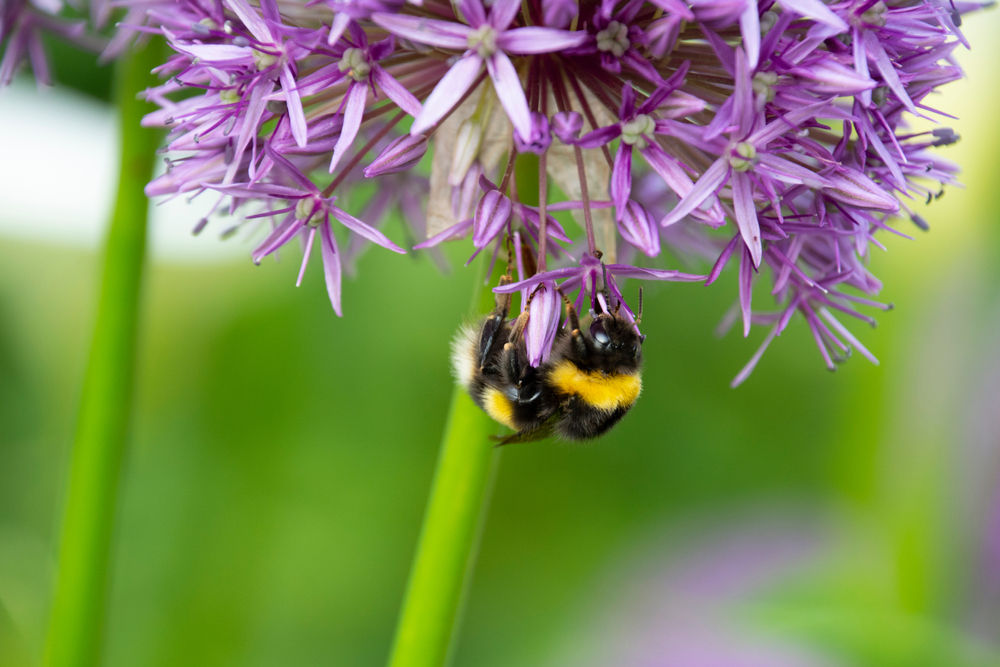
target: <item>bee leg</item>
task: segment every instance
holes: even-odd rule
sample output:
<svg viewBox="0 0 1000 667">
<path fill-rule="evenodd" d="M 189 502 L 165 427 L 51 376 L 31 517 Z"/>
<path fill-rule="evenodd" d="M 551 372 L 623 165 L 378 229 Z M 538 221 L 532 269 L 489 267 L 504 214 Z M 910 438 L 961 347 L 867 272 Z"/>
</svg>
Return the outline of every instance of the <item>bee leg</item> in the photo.
<svg viewBox="0 0 1000 667">
<path fill-rule="evenodd" d="M 570 327 L 570 335 L 572 343 L 580 355 L 584 357 L 588 356 L 590 352 L 590 346 L 586 338 L 581 332 L 579 317 L 574 306 L 567 296 L 559 289 L 559 293 L 566 307 L 567 317 Z"/>
<path fill-rule="evenodd" d="M 562 291 L 557 288 L 557 290 L 566 307 L 567 319 L 571 327 L 571 330 L 580 330 L 580 322 L 575 308 L 570 300 Z"/>
<path fill-rule="evenodd" d="M 509 313 L 513 295 L 496 293 L 495 298 L 495 305 L 493 310 L 487 317 L 482 328 L 479 344 L 480 371 L 484 368 L 494 344 L 497 335 L 503 328 Z M 511 272 L 511 263 L 509 258 L 507 273 L 500 278 L 498 286 L 504 286 L 513 282 Z"/>
</svg>

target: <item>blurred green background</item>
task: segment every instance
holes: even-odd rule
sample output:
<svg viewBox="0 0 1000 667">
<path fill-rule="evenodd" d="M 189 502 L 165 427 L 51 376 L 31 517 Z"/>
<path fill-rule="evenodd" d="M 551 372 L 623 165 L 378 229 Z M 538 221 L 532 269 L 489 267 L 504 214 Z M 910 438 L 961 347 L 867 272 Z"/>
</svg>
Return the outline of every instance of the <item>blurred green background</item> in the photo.
<svg viewBox="0 0 1000 667">
<path fill-rule="evenodd" d="M 967 19 L 973 52 L 957 52 L 970 78 L 950 86 L 934 106 L 961 114 L 962 142 L 943 154 L 961 164 L 967 191 L 953 188 L 925 213 L 933 228 L 914 242 L 890 237 L 871 262 L 896 310 L 880 315 L 878 331 L 851 327 L 883 363 L 876 368 L 857 355 L 834 375 L 827 372 L 802 321 L 774 343 L 749 381 L 735 391 L 727 385 L 764 336 L 714 338 L 711 332 L 736 295 L 734 274 L 710 289 L 688 284 L 647 286 L 644 396 L 621 426 L 598 443 L 577 446 L 548 442 L 504 450 L 454 665 L 566 665 L 994 665 L 1000 643 L 1000 226 L 998 177 L 1000 84 L 997 12 Z M 360 279 L 345 284 L 343 321 L 333 316 L 316 261 L 299 290 L 293 287 L 298 260 L 150 266 L 146 280 L 136 410 L 120 508 L 105 664 L 114 667 L 380 665 L 386 659 L 452 389 L 447 363 L 448 344 L 470 301 L 472 270 L 441 276 L 430 261 L 371 251 L 360 262 Z M 5 239 L 0 244 L 0 666 L 17 667 L 40 663 L 71 438 L 93 313 L 98 257 L 69 247 Z M 108 95 L 108 75 L 61 48 L 55 67 L 61 78 L 97 96 Z"/>
</svg>

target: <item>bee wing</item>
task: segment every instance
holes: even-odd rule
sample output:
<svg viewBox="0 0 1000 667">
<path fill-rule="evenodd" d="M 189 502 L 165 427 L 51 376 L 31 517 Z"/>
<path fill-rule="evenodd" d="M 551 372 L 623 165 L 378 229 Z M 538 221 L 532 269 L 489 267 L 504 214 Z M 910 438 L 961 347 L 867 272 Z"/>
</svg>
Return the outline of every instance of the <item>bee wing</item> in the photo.
<svg viewBox="0 0 1000 667">
<path fill-rule="evenodd" d="M 491 436 L 491 439 L 497 442 L 496 447 L 512 444 L 534 442 L 546 439 L 553 434 L 555 424 L 558 420 L 559 416 L 555 415 L 538 428 L 530 431 L 522 431 L 507 437 L 499 436 Z"/>
</svg>

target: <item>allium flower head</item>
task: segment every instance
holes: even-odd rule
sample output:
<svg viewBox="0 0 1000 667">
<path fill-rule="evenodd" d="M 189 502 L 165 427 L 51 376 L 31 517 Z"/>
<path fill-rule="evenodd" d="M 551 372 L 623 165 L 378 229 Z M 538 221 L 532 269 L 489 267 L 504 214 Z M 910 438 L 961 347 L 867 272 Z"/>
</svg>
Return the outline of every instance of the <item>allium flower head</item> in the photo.
<svg viewBox="0 0 1000 667">
<path fill-rule="evenodd" d="M 405 210 L 418 250 L 471 236 L 471 255 L 511 253 L 527 271 L 497 291 L 520 292 L 529 323 L 523 329 L 532 366 L 545 360 L 558 326 L 562 298 L 597 312 L 615 309 L 631 314 L 622 289 L 626 279 L 715 282 L 730 275 L 738 295 L 729 323 L 741 318 L 746 336 L 755 324 L 769 327 L 764 344 L 734 383 L 744 380 L 772 340 L 800 313 L 830 369 L 854 350 L 875 361 L 838 317 L 874 321 L 858 307 L 887 309 L 875 299 L 882 286 L 866 267 L 881 232 L 906 236 L 907 218 L 927 229 L 914 203 L 932 199 L 954 180 L 958 169 L 934 153 L 958 139 L 945 127 L 918 134 L 908 126 L 909 117 L 949 118 L 925 102 L 938 87 L 960 77 L 953 50 L 966 44 L 959 15 L 984 6 L 976 3 L 791 0 L 501 0 L 417 1 L 389 0 L 226 0 L 202 5 L 200 1 L 121 0 L 128 14 L 110 48 L 113 53 L 138 32 L 162 33 L 175 53 L 158 70 L 169 79 L 146 95 L 160 107 L 144 123 L 168 129 L 169 170 L 146 188 L 150 195 L 215 193 L 217 210 L 271 223 L 252 257 L 256 262 L 299 237 L 308 254 L 319 234 L 330 301 L 340 314 L 341 247 L 346 240 L 353 258 L 369 243 L 403 252 L 378 229 L 390 208 Z M 7 44 L 0 77 L 8 81 L 16 63 L 38 53 L 37 29 L 59 29 L 58 8 L 10 0 L 3 3 L 0 37 Z M 538 155 L 540 202 L 522 202 L 513 169 L 528 154 Z M 337 205 L 339 195 L 367 178 L 376 182 L 377 195 L 351 213 Z M 709 257 L 704 276 L 664 266 L 664 248 L 684 257 Z M 755 311 L 752 288 L 767 275 L 776 307 Z"/>
</svg>

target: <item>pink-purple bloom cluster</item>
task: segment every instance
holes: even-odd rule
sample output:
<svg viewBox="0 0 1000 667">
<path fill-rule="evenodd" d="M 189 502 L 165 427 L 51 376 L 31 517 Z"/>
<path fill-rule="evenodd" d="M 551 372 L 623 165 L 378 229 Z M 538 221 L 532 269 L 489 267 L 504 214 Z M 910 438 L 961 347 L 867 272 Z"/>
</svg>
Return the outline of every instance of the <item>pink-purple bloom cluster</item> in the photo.
<svg viewBox="0 0 1000 667">
<path fill-rule="evenodd" d="M 906 117 L 950 118 L 927 103 L 929 93 L 962 76 L 951 52 L 964 43 L 960 15 L 984 5 L 946 0 L 580 0 L 281 0 L 120 0 L 102 8 L 126 8 L 111 53 L 141 32 L 160 34 L 174 51 L 159 70 L 166 82 L 147 94 L 160 108 L 143 122 L 168 129 L 169 169 L 146 188 L 149 196 L 196 195 L 215 198 L 217 210 L 269 225 L 252 257 L 256 263 L 298 238 L 305 250 L 299 281 L 318 242 L 331 304 L 339 316 L 342 266 L 368 243 L 404 252 L 379 229 L 390 207 L 399 207 L 420 250 L 470 236 L 475 254 L 512 248 L 522 279 L 497 291 L 519 292 L 530 315 L 525 334 L 531 364 L 545 361 L 560 322 L 561 294 L 593 309 L 633 313 L 620 288 L 624 279 L 716 282 L 732 262 L 739 295 L 729 323 L 742 319 L 744 336 L 754 324 L 769 328 L 764 343 L 733 383 L 742 383 L 772 340 L 800 313 L 830 369 L 854 350 L 876 361 L 840 319 L 874 320 L 857 308 L 888 309 L 875 299 L 882 286 L 866 266 L 878 231 L 906 236 L 892 225 L 905 218 L 926 229 L 914 206 L 936 196 L 958 170 L 930 150 L 958 139 L 947 127 L 924 133 L 910 131 Z M 0 38 L 7 40 L 0 78 L 8 81 L 18 61 L 28 57 L 39 79 L 47 78 L 37 30 L 74 30 L 47 1 L 0 0 Z M 513 176 L 518 154 L 538 155 L 540 202 L 521 202 Z M 709 260 L 707 276 L 662 267 L 664 249 Z M 335 202 L 364 180 L 376 183 L 376 192 L 356 217 Z M 776 308 L 753 308 L 754 284 L 767 273 Z M 551 214 L 570 211 L 581 229 L 578 234 Z"/>
</svg>

